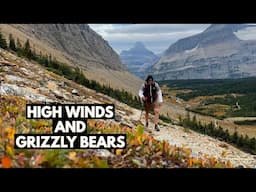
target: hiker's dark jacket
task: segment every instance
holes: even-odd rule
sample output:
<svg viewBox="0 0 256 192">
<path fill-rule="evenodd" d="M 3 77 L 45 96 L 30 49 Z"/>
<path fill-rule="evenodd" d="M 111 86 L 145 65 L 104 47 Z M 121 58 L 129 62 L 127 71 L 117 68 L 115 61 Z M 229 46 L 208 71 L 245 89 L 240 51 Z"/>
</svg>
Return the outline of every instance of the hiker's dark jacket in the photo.
<svg viewBox="0 0 256 192">
<path fill-rule="evenodd" d="M 143 95 L 146 99 L 146 103 L 152 103 L 159 102 L 159 103 L 163 102 L 162 94 L 159 84 L 156 82 L 153 83 L 153 85 L 147 84 L 145 81 L 141 87 L 139 91 L 139 96 L 142 100 Z"/>
</svg>

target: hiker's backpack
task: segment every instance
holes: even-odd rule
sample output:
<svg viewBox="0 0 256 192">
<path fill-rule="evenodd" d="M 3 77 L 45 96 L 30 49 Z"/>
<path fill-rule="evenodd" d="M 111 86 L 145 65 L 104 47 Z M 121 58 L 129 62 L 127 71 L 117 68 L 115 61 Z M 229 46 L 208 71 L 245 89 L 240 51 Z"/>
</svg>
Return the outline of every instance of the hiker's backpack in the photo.
<svg viewBox="0 0 256 192">
<path fill-rule="evenodd" d="M 158 95 L 157 94 L 158 89 L 157 88 L 155 82 L 151 85 L 146 83 L 145 82 L 143 90 L 143 94 L 146 99 L 146 103 L 151 103 L 151 104 L 155 102 L 156 100 Z"/>
</svg>

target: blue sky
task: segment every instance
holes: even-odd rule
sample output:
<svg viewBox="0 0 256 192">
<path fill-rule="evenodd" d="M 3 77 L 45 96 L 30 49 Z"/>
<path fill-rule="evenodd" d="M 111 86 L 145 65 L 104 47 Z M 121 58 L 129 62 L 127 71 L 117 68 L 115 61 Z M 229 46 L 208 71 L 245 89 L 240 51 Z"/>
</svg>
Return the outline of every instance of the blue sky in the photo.
<svg viewBox="0 0 256 192">
<path fill-rule="evenodd" d="M 119 54 L 122 50 L 127 50 L 132 47 L 135 42 L 138 41 L 143 42 L 147 48 L 157 54 L 162 52 L 166 50 L 169 46 L 178 40 L 201 32 L 207 28 L 211 24 L 89 24 L 90 27 L 99 34 L 106 40 L 107 40 L 112 48 Z"/>
</svg>

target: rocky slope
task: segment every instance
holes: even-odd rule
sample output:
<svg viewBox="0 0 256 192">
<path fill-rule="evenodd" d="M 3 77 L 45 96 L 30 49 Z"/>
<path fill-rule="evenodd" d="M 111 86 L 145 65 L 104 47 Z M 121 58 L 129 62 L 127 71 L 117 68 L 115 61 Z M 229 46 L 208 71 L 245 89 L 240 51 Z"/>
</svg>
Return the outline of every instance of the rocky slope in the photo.
<svg viewBox="0 0 256 192">
<path fill-rule="evenodd" d="M 15 38 L 19 38 L 20 42 L 23 43 L 29 38 L 31 46 L 37 53 L 47 54 L 58 60 L 73 66 L 78 66 L 83 70 L 88 79 L 93 79 L 101 83 L 108 85 L 110 84 L 113 88 L 118 88 L 125 89 L 137 95 L 137 90 L 138 90 L 142 81 L 137 78 L 128 72 L 124 64 L 122 64 L 118 55 L 101 36 L 96 33 L 86 24 L 1 24 L 0 27 L 1 31 L 7 38 L 11 32 Z"/>
<path fill-rule="evenodd" d="M 72 63 L 79 64 L 85 68 L 90 67 L 104 67 L 109 68 L 115 70 L 121 70 L 125 69 L 120 60 L 118 55 L 109 45 L 102 37 L 95 32 L 86 24 L 15 24 L 11 26 L 26 34 L 36 38 L 45 42 L 55 49 L 62 52 L 66 57 L 66 59 L 71 61 Z"/>
<path fill-rule="evenodd" d="M 111 123 L 128 127 L 132 130 L 137 127 L 141 119 L 144 123 L 144 117 L 140 118 L 141 112 L 115 100 L 105 95 L 96 92 L 73 82 L 46 70 L 39 65 L 17 57 L 14 55 L 0 49 L 0 74 L 1 79 L 0 96 L 5 96 L 0 102 L 3 104 L 0 111 L 2 111 L 6 97 L 12 98 L 14 96 L 19 98 L 23 98 L 27 101 L 34 101 L 46 102 L 51 101 L 65 103 L 114 103 L 116 107 L 116 116 L 114 120 L 102 121 L 107 128 Z M 216 165 L 217 160 L 225 161 L 229 160 L 234 166 L 242 165 L 245 167 L 256 167 L 256 161 L 255 156 L 245 153 L 225 143 L 201 134 L 186 130 L 182 127 L 175 125 L 161 122 L 161 132 L 153 132 L 152 137 L 159 141 L 166 140 L 172 147 L 168 149 L 180 152 L 182 148 L 189 148 L 183 152 L 188 154 L 188 160 L 184 159 L 185 166 L 193 165 L 193 162 L 200 162 L 199 158 L 211 157 L 210 164 Z M 128 150 L 124 156 L 120 156 L 119 152 L 116 152 L 117 156 L 105 150 L 88 150 L 82 152 L 88 154 L 93 155 L 113 157 L 111 161 L 115 161 L 115 167 L 119 166 L 126 156 L 134 151 L 135 158 L 131 161 L 138 167 L 145 167 L 148 161 L 145 156 L 140 156 L 136 153 L 142 150 L 138 140 L 139 143 L 132 143 L 136 147 Z M 26 124 L 21 124 L 21 117 L 18 118 L 20 122 L 15 122 L 15 114 L 18 115 L 16 107 L 5 107 L 5 110 L 10 110 L 0 118 L 0 127 L 3 131 L 3 126 L 8 127 L 15 125 L 25 129 Z M 79 151 L 68 153 L 68 160 L 75 164 L 64 165 L 68 167 L 81 166 L 77 160 Z M 159 157 L 156 152 L 152 153 L 148 151 L 148 158 L 156 158 L 154 161 L 150 160 L 152 166 L 159 161 Z M 35 152 L 37 156 L 33 157 L 31 166 L 43 160 L 40 152 Z M 171 167 L 180 167 L 168 161 L 161 161 L 162 166 Z M 106 165 L 98 159 L 94 160 L 102 166 Z M 150 147 L 146 150 L 151 150 L 155 141 L 151 141 Z M 18 159 L 24 158 L 24 154 L 19 154 Z M 9 122 L 5 121 L 4 118 L 9 118 L 13 116 Z M 19 108 L 24 107 L 24 101 L 23 104 L 14 104 L 20 106 Z M 55 166 L 55 164 L 50 164 L 47 166 Z M 101 127 L 104 125 L 98 124 L 96 125 Z M 205 160 L 199 164 L 205 164 Z M 142 137 L 148 138 L 149 136 L 146 135 Z M 150 128 L 153 126 L 150 122 Z M 73 94 L 76 89 L 76 94 Z M 17 167 L 20 165 L 14 165 Z M 125 164 L 124 166 L 129 166 Z"/>
<path fill-rule="evenodd" d="M 252 76 L 256 76 L 256 65 L 255 61 L 256 39 L 254 35 L 255 25 L 236 24 L 214 24 L 209 27 L 203 32 L 199 34 L 179 40 L 168 48 L 158 62 L 152 67 L 151 71 L 153 72 L 157 79 L 161 80 L 174 79 L 210 79 L 233 78 L 239 78 Z M 244 38 L 249 36 L 253 38 Z"/>
<path fill-rule="evenodd" d="M 160 58 L 151 51 L 146 48 L 144 44 L 140 42 L 136 42 L 132 48 L 128 50 L 125 50 L 120 53 L 120 57 L 122 61 L 127 67 L 130 72 L 143 79 L 145 79 L 145 77 L 147 74 L 147 69 L 153 65 L 153 64 Z"/>
</svg>

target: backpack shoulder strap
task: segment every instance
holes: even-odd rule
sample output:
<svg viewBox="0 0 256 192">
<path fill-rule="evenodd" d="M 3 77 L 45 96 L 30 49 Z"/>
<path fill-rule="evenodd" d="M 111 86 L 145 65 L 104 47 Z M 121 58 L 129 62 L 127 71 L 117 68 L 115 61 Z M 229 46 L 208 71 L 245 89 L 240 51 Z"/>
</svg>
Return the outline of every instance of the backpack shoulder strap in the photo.
<svg viewBox="0 0 256 192">
<path fill-rule="evenodd" d="M 160 87 L 158 83 L 156 82 L 154 82 L 154 86 L 156 87 L 157 91 L 159 91 Z"/>
</svg>

